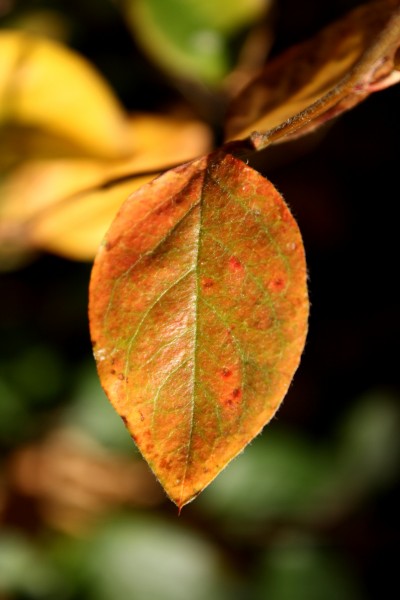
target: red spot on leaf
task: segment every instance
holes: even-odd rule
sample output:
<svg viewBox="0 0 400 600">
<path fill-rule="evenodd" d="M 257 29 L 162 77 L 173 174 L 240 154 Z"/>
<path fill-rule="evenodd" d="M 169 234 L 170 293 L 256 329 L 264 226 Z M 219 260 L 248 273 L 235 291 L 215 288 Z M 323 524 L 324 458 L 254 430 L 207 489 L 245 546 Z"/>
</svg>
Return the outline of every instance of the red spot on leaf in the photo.
<svg viewBox="0 0 400 600">
<path fill-rule="evenodd" d="M 121 414 L 121 418 L 125 425 L 126 427 L 128 423 L 128 422 L 126 417 L 122 415 Z"/>
<path fill-rule="evenodd" d="M 118 375 L 118 379 L 122 381 L 126 378 L 125 377 L 123 373 L 119 373 Z"/>
<path fill-rule="evenodd" d="M 213 287 L 214 285 L 214 280 L 210 278 L 204 277 L 202 280 L 202 284 L 203 288 L 208 289 Z"/>
<path fill-rule="evenodd" d="M 221 374 L 224 379 L 228 378 L 232 375 L 232 371 L 229 369 L 225 367 L 221 370 Z"/>
<path fill-rule="evenodd" d="M 242 390 L 239 388 L 234 388 L 231 393 L 228 397 L 225 402 L 226 405 L 230 407 L 234 406 L 238 404 L 242 396 Z"/>
<path fill-rule="evenodd" d="M 285 286 L 285 281 L 283 277 L 277 277 L 270 281 L 271 282 L 267 285 L 269 289 L 274 292 L 278 292 L 282 290 Z"/>
<path fill-rule="evenodd" d="M 232 272 L 239 272 L 243 271 L 243 266 L 242 264 L 237 257 L 233 256 L 228 260 L 229 270 Z"/>
</svg>

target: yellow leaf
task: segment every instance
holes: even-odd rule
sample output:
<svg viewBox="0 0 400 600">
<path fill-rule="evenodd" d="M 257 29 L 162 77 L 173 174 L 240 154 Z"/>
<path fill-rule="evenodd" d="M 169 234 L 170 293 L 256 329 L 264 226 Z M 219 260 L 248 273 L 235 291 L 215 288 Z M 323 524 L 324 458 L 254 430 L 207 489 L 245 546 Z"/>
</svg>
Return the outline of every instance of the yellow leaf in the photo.
<svg viewBox="0 0 400 600">
<path fill-rule="evenodd" d="M 2 221 L 2 237 L 13 241 L 17 247 L 29 245 L 54 252 L 73 259 L 84 260 L 93 259 L 97 248 L 121 204 L 131 192 L 169 166 L 183 162 L 208 151 L 212 142 L 208 127 L 197 121 L 180 119 L 159 115 L 137 114 L 129 120 L 128 133 L 136 139 L 137 151 L 127 159 L 110 161 L 78 158 L 39 159 L 27 161 L 12 171 L 0 186 L 0 217 Z M 130 181 L 118 181 L 128 176 Z"/>
<path fill-rule="evenodd" d="M 101 157 L 114 158 L 126 155 L 132 147 L 132 140 L 126 129 L 126 118 L 123 110 L 113 92 L 107 83 L 91 64 L 78 54 L 56 42 L 15 31 L 1 31 L 0 36 L 0 124 L 5 125 L 10 124 L 43 130 L 49 134 L 63 138 L 81 152 Z"/>
<path fill-rule="evenodd" d="M 71 197 L 60 203 L 52 206 L 46 211 L 34 222 L 29 230 L 29 240 L 32 245 L 76 260 L 92 260 L 101 241 L 123 202 L 135 191 L 144 184 L 154 178 L 155 174 L 137 177 L 116 184 L 109 188 L 99 189 Z"/>
<path fill-rule="evenodd" d="M 22 222 L 33 217 L 47 207 L 57 203 L 61 200 L 101 182 L 103 177 L 101 162 L 81 159 L 44 159 L 27 161 L 9 175 L 0 186 L 1 197 L 0 216 L 3 221 L 12 220 Z"/>
<path fill-rule="evenodd" d="M 170 116 L 158 115 L 147 113 L 137 113 L 130 118 L 130 127 L 132 134 L 136 141 L 136 150 L 129 164 L 136 170 L 148 170 L 175 165 L 201 155 L 209 151 L 212 145 L 212 137 L 209 127 L 199 121 Z"/>
</svg>

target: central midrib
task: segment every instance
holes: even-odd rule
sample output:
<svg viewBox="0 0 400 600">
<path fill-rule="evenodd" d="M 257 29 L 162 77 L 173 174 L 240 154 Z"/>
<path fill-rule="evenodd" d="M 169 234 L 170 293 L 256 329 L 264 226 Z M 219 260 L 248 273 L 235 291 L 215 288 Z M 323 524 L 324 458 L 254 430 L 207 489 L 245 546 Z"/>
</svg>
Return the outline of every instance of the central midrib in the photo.
<svg viewBox="0 0 400 600">
<path fill-rule="evenodd" d="M 194 340 L 193 347 L 192 391 L 191 400 L 191 408 L 190 423 L 184 473 L 182 477 L 180 493 L 180 501 L 182 501 L 182 497 L 185 485 L 192 445 L 194 422 L 197 375 L 198 334 L 199 300 L 200 293 L 199 274 L 199 270 L 202 239 L 203 211 L 203 193 L 206 175 L 206 170 L 201 183 L 199 206 L 199 213 L 197 235 L 197 252 L 194 261 L 194 274 L 195 278 L 194 295 L 194 321 L 193 336 Z"/>
</svg>

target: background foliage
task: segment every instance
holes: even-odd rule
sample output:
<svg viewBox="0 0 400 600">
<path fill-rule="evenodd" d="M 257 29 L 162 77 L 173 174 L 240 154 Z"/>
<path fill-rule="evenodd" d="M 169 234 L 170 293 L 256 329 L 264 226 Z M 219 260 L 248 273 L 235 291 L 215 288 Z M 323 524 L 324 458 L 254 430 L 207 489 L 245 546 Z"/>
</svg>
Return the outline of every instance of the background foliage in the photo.
<svg viewBox="0 0 400 600">
<path fill-rule="evenodd" d="M 269 426 L 180 517 L 160 490 L 101 391 L 91 354 L 86 313 L 90 262 L 75 262 L 42 253 L 1 275 L 0 314 L 0 525 L 0 597 L 6 599 L 95 599 L 144 598 L 152 600 L 247 598 L 275 600 L 384 598 L 396 583 L 395 557 L 400 539 L 396 524 L 399 495 L 399 393 L 397 371 L 399 323 L 396 295 L 397 224 L 391 213 L 396 202 L 399 87 L 376 94 L 335 123 L 313 150 L 297 145 L 288 160 L 272 165 L 260 157 L 260 166 L 285 197 L 297 219 L 304 238 L 310 274 L 311 315 L 309 336 L 302 363 L 281 410 Z M 251 17 L 239 10 L 229 23 L 221 23 L 221 12 L 206 11 L 201 17 L 213 33 L 204 47 L 211 48 L 210 65 L 221 65 L 210 74 L 204 54 L 194 59 L 191 79 L 177 65 L 175 49 L 167 67 L 141 43 L 137 30 L 147 26 L 126 2 L 92 1 L 0 1 L 0 27 L 27 28 L 60 39 L 86 56 L 103 73 L 128 111 L 172 110 L 207 120 L 219 137 L 218 124 L 226 97 L 237 84 L 226 76 L 237 62 L 248 24 L 253 33 L 265 24 L 254 62 L 261 61 L 270 47 L 271 55 L 308 36 L 358 3 L 351 1 L 329 2 L 278 0 L 270 12 L 253 1 Z M 185 30 L 201 16 L 190 12 L 196 3 L 188 2 L 180 7 Z M 151 1 L 148 6 L 168 5 Z"/>
</svg>

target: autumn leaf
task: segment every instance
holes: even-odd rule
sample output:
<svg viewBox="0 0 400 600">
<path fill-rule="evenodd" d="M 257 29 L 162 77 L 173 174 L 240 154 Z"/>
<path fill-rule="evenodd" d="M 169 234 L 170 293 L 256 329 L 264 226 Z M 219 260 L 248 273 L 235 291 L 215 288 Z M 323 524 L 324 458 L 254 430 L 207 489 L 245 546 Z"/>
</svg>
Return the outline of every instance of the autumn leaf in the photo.
<svg viewBox="0 0 400 600">
<path fill-rule="evenodd" d="M 169 171 L 141 188 L 124 203 L 98 252 L 92 274 L 90 290 L 90 313 L 91 331 L 100 380 L 111 402 L 124 421 L 136 443 L 169 496 L 180 508 L 194 498 L 245 446 L 273 416 L 284 396 L 299 362 L 306 335 L 308 310 L 305 261 L 301 236 L 289 209 L 271 183 L 233 155 L 220 151 Z"/>
<path fill-rule="evenodd" d="M 265 68 L 239 95 L 230 105 L 226 125 L 226 140 L 251 138 L 254 148 L 261 149 L 272 143 L 280 142 L 309 133 L 324 123 L 356 105 L 372 93 L 399 82 L 400 74 L 396 66 L 396 52 L 400 45 L 400 0 L 378 0 L 359 7 L 341 19 L 321 31 L 313 38 L 288 50 L 267 64 Z"/>
</svg>

